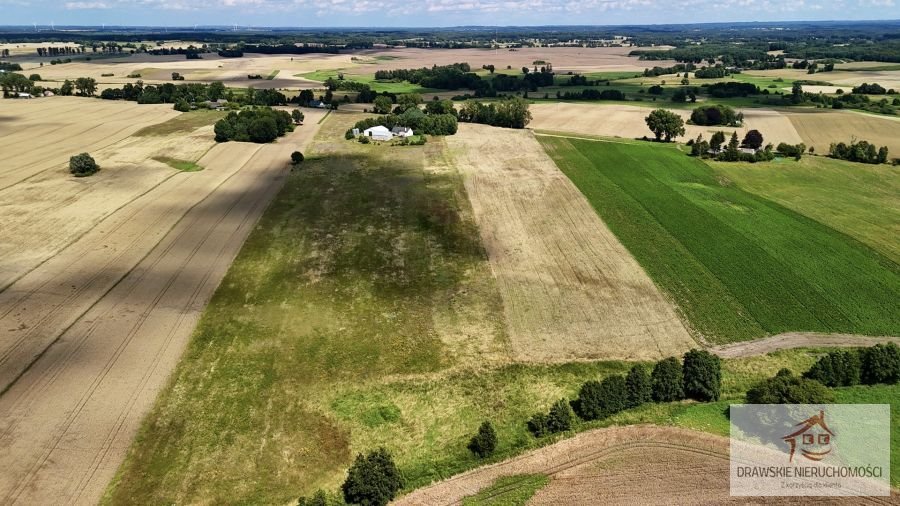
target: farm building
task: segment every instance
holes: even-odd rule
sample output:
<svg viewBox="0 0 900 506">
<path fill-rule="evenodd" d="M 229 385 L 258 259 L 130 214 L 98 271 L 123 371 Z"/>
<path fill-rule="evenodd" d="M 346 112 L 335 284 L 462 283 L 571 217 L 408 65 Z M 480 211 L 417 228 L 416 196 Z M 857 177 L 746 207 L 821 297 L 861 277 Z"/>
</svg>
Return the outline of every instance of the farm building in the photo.
<svg viewBox="0 0 900 506">
<path fill-rule="evenodd" d="M 413 130 L 408 127 L 394 126 L 391 130 L 392 135 L 398 137 L 411 137 L 413 134 Z"/>
<path fill-rule="evenodd" d="M 17 98 L 24 99 L 29 99 L 33 98 L 31 94 L 29 93 L 22 92 L 18 92 L 17 94 Z"/>
<path fill-rule="evenodd" d="M 374 140 L 382 140 L 380 141 L 390 140 L 393 136 L 390 130 L 383 126 L 379 125 L 364 130 L 363 135 L 371 138 Z"/>
</svg>

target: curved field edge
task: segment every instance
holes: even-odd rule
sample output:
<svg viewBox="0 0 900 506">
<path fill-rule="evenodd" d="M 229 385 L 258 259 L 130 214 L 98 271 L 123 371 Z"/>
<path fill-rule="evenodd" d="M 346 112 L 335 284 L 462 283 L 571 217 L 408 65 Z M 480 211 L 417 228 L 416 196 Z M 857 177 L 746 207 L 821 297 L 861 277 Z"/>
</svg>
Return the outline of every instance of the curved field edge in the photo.
<svg viewBox="0 0 900 506">
<path fill-rule="evenodd" d="M 603 219 L 658 284 L 671 295 L 697 335 L 712 343 L 740 341 L 792 331 L 877 335 L 900 335 L 900 320 L 894 303 L 900 295 L 900 266 L 856 240 L 822 224 L 754 194 L 747 193 L 729 181 L 718 178 L 706 164 L 668 146 L 629 144 L 538 136 L 548 152 L 562 170 L 585 195 Z"/>
</svg>

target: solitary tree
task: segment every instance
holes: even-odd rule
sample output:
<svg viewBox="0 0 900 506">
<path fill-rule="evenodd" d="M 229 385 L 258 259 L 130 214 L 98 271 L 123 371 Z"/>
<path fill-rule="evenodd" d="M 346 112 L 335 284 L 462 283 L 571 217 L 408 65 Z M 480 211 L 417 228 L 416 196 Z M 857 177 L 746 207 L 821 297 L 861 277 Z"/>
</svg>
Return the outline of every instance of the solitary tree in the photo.
<svg viewBox="0 0 900 506">
<path fill-rule="evenodd" d="M 348 471 L 348 475 L 342 486 L 342 490 L 345 501 L 349 504 L 358 504 L 366 506 L 384 506 L 394 498 L 397 492 L 403 485 L 402 477 L 389 452 L 383 447 L 364 455 L 358 454 L 353 464 Z"/>
<path fill-rule="evenodd" d="M 72 95 L 74 88 L 73 82 L 66 78 L 60 88 L 60 95 L 67 96 Z"/>
<path fill-rule="evenodd" d="M 716 131 L 711 137 L 709 143 L 711 149 L 717 152 L 720 150 L 725 141 L 725 135 L 723 131 Z"/>
<path fill-rule="evenodd" d="M 670 142 L 675 137 L 685 134 L 684 122 L 680 116 L 664 109 L 658 109 L 651 112 L 645 119 L 649 128 L 654 134 L 658 142 L 664 137 L 666 142 Z"/>
<path fill-rule="evenodd" d="M 294 109 L 291 113 L 292 119 L 294 123 L 299 124 L 305 119 L 304 113 L 297 109 Z"/>
<path fill-rule="evenodd" d="M 756 150 L 762 147 L 764 140 L 762 135 L 757 129 L 752 129 L 747 132 L 741 144 L 742 146 L 750 148 Z"/>
<path fill-rule="evenodd" d="M 483 458 L 491 455 L 497 447 L 497 436 L 493 426 L 489 421 L 484 421 L 479 428 L 477 433 L 470 441 L 467 448 L 477 456 Z"/>
<path fill-rule="evenodd" d="M 401 95 L 397 98 L 398 108 L 401 113 L 409 109 L 418 107 L 418 106 L 422 101 L 420 94 L 410 93 Z"/>
<path fill-rule="evenodd" d="M 77 177 L 82 177 L 91 175 L 95 173 L 99 170 L 99 167 L 93 158 L 87 153 L 81 153 L 70 158 L 69 166 L 70 172 Z"/>
<path fill-rule="evenodd" d="M 687 352 L 683 358 L 683 383 L 685 396 L 701 401 L 714 401 L 719 399 L 721 390 L 721 363 L 719 358 L 708 351 L 694 349 Z"/>
<path fill-rule="evenodd" d="M 293 151 L 291 155 L 291 160 L 294 165 L 300 164 L 300 163 L 304 161 L 304 156 L 301 152 L 297 151 Z"/>
<path fill-rule="evenodd" d="M 80 77 L 76 79 L 74 84 L 76 89 L 78 90 L 78 94 L 84 96 L 91 96 L 95 93 L 97 88 L 95 79 L 91 78 Z"/>
<path fill-rule="evenodd" d="M 670 357 L 660 361 L 655 365 L 651 375 L 652 391 L 653 399 L 658 402 L 669 402 L 682 399 L 684 398 L 682 366 L 675 357 Z"/>
</svg>

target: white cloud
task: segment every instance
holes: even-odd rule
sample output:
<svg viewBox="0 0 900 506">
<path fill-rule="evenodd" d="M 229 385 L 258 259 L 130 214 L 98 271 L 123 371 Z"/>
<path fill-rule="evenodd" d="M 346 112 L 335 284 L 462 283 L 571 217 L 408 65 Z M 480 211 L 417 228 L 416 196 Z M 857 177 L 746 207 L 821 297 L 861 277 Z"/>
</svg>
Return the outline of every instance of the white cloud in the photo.
<svg viewBox="0 0 900 506">
<path fill-rule="evenodd" d="M 110 5 L 104 2 L 88 2 L 78 1 L 76 2 L 66 2 L 64 5 L 65 8 L 69 10 L 96 9 L 106 9 L 110 8 Z"/>
</svg>

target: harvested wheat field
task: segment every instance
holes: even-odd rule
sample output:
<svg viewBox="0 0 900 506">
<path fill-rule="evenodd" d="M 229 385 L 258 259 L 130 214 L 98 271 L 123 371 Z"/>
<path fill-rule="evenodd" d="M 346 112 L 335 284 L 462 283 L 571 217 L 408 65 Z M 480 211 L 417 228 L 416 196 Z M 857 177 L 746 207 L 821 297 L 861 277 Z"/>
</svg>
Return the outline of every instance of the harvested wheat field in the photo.
<svg viewBox="0 0 900 506">
<path fill-rule="evenodd" d="M 458 505 L 464 499 L 493 484 L 498 478 L 525 475 L 544 475 L 550 478 L 549 483 L 538 490 L 527 504 L 534 505 L 581 504 L 703 504 L 746 503 L 746 499 L 729 497 L 729 438 L 684 429 L 640 425 L 599 429 L 579 434 L 571 438 L 511 459 L 464 473 L 413 492 L 395 501 L 396 505 Z M 898 498 L 896 490 L 891 498 L 818 498 L 816 503 L 833 504 L 893 504 Z M 754 498 L 753 503 L 772 504 L 800 504 L 804 498 Z"/>
<path fill-rule="evenodd" d="M 633 138 L 652 137 L 644 119 L 652 110 L 647 107 L 620 105 L 563 103 L 543 103 L 530 105 L 533 118 L 528 127 L 535 129 L 575 133 L 609 137 Z M 694 139 L 701 134 L 708 139 L 713 132 L 721 130 L 730 136 L 732 132 L 737 132 L 740 138 L 750 129 L 758 129 L 769 143 L 785 142 L 794 144 L 802 141 L 801 137 L 785 114 L 774 110 L 753 108 L 741 110 L 745 117 L 744 125 L 739 128 L 685 125 L 686 134 L 678 140 Z M 673 109 L 671 111 L 681 116 L 686 122 L 690 118 L 691 110 Z"/>
<path fill-rule="evenodd" d="M 552 362 L 583 359 L 652 359 L 680 354 L 694 344 L 671 305 L 657 289 L 634 259 L 599 218 L 583 196 L 545 153 L 531 132 L 492 128 L 480 125 L 461 125 L 458 134 L 446 139 L 465 184 L 489 259 L 503 299 L 514 360 Z"/>
<path fill-rule="evenodd" d="M 289 153 L 304 146 L 315 132 L 322 112 L 308 111 L 308 123 L 272 145 L 229 143 L 214 146 L 197 162 L 206 169 L 199 172 L 177 172 L 131 198 L 47 260 L 24 274 L 0 294 L 0 467 L 0 501 L 5 504 L 96 503 L 125 454 L 141 420 L 169 375 L 207 302 L 254 224 L 284 179 Z M 111 168 L 86 179 L 96 184 L 108 177 L 126 186 L 128 178 L 116 179 Z M 66 223 L 48 224 L 58 232 Z M 131 138 L 120 146 L 127 151 Z M 121 167 L 121 171 L 142 169 Z"/>
<path fill-rule="evenodd" d="M 56 98 L 30 101 L 13 101 L 12 110 L 28 118 L 40 118 L 62 127 L 49 127 L 43 122 L 23 119 L 15 133 L 8 136 L 22 140 L 7 145 L 9 165 L 1 170 L 0 208 L 4 216 L 4 226 L 0 233 L 0 288 L 5 287 L 52 256 L 113 213 L 179 173 L 152 158 L 163 155 L 178 159 L 195 161 L 214 145 L 211 126 L 176 135 L 151 137 L 139 136 L 125 137 L 140 128 L 179 115 L 168 106 L 149 106 L 78 98 L 70 99 Z M 102 176 L 77 179 L 68 173 L 68 157 L 82 151 L 89 151 L 101 167 Z M 80 117 L 87 118 L 85 126 L 77 127 L 73 122 Z M 143 121 L 129 123 L 128 118 L 139 116 Z M 40 139 L 40 147 L 33 141 L 26 140 L 29 136 Z"/>
<path fill-rule="evenodd" d="M 813 146 L 818 154 L 827 154 L 830 144 L 834 142 L 842 142 L 849 143 L 852 139 L 865 140 L 878 146 L 887 146 L 892 156 L 900 152 L 900 118 L 877 115 L 851 111 L 840 111 L 814 110 L 794 111 L 786 114 L 804 142 L 809 146 Z"/>
</svg>

